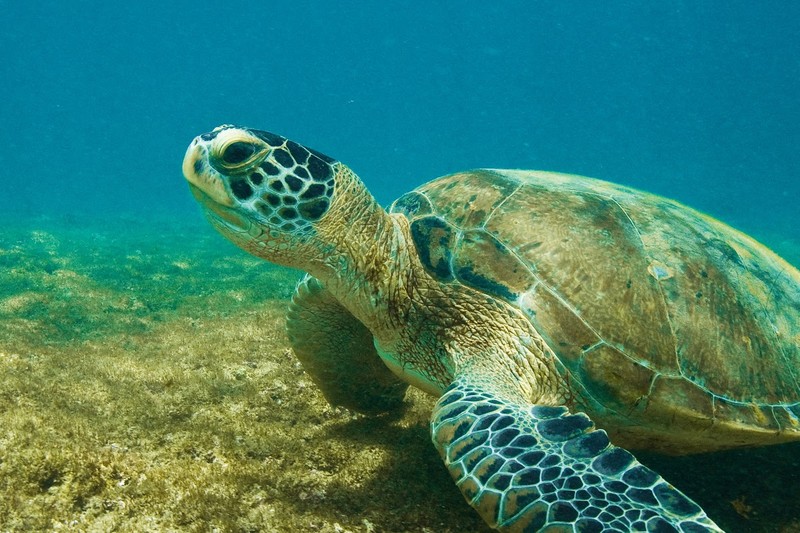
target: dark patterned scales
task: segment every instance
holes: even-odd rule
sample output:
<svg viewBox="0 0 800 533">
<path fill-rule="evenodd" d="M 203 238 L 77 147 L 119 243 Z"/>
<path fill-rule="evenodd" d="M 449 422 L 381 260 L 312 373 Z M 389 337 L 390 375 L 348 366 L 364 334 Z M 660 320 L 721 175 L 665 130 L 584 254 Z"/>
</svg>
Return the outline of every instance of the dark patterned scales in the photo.
<svg viewBox="0 0 800 533">
<path fill-rule="evenodd" d="M 566 531 L 707 531 L 714 528 L 700 507 L 662 479 L 658 474 L 640 464 L 629 452 L 611 445 L 605 432 L 594 428 L 594 424 L 582 413 L 572 414 L 564 407 L 535 406 L 528 408 L 511 404 L 492 404 L 492 393 L 480 385 L 474 387 L 466 376 L 454 382 L 440 399 L 433 412 L 432 429 L 435 444 L 456 483 L 472 506 L 486 510 L 482 515 L 492 527 L 510 531 L 538 531 L 546 525 L 550 527 L 564 526 Z"/>
<path fill-rule="evenodd" d="M 263 149 L 252 143 L 238 141 L 228 144 L 222 151 L 219 164 L 238 166 L 255 157 L 258 161 L 251 161 L 253 168 L 248 168 L 248 175 L 233 174 L 228 181 L 233 196 L 244 205 L 250 206 L 268 223 L 287 231 L 307 231 L 311 229 L 311 223 L 321 217 L 328 208 L 333 192 L 333 173 L 330 166 L 334 161 L 319 153 L 313 152 L 298 144 L 271 133 L 252 130 L 253 135 L 268 144 L 268 149 Z"/>
<path fill-rule="evenodd" d="M 272 133 L 224 125 L 195 139 L 187 152 L 183 171 L 212 223 L 230 239 L 259 257 L 309 271 L 292 298 L 287 325 L 289 340 L 307 372 L 331 403 L 372 415 L 399 409 L 408 383 L 439 397 L 430 421 L 433 441 L 465 499 L 493 527 L 506 532 L 720 532 L 700 507 L 622 447 L 636 447 L 677 454 L 800 440 L 800 273 L 754 240 L 719 222 L 669 200 L 597 180 L 547 172 L 479 170 L 443 177 L 399 198 L 386 213 L 350 169 L 329 157 Z"/>
</svg>

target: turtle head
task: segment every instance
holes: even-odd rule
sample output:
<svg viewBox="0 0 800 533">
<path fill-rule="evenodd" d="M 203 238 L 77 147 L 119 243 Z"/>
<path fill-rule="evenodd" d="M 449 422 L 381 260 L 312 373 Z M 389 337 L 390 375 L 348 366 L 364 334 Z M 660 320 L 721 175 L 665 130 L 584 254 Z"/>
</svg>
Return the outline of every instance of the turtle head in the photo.
<svg viewBox="0 0 800 533">
<path fill-rule="evenodd" d="M 275 263 L 304 268 L 304 261 L 312 251 L 302 249 L 308 247 L 320 248 L 317 230 L 332 208 L 338 175 L 355 176 L 345 166 L 331 158 L 283 137 L 268 132 L 225 125 L 195 138 L 187 150 L 183 164 L 183 172 L 193 194 L 201 204 L 213 225 L 224 235 L 247 251 Z"/>
</svg>

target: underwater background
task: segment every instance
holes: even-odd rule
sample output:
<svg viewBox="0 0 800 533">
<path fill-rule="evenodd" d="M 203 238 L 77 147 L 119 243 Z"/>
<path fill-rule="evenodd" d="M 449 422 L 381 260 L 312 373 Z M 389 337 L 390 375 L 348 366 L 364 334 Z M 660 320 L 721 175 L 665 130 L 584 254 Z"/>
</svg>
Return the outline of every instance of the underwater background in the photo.
<svg viewBox="0 0 800 533">
<path fill-rule="evenodd" d="M 429 398 L 412 393 L 402 417 L 374 420 L 329 407 L 293 358 L 283 332 L 283 311 L 300 273 L 266 264 L 237 250 L 206 224 L 181 175 L 182 154 L 193 137 L 225 122 L 273 131 L 341 160 L 356 171 L 382 204 L 439 175 L 477 167 L 545 169 L 589 175 L 675 198 L 753 235 L 798 267 L 800 263 L 800 3 L 770 1 L 386 2 L 20 2 L 0 0 L 6 19 L 0 38 L 0 378 L 0 531 L 482 531 L 486 528 L 464 502 L 428 440 Z M 677 459 L 636 454 L 696 500 L 727 531 L 800 531 L 800 446 L 790 445 Z"/>
</svg>

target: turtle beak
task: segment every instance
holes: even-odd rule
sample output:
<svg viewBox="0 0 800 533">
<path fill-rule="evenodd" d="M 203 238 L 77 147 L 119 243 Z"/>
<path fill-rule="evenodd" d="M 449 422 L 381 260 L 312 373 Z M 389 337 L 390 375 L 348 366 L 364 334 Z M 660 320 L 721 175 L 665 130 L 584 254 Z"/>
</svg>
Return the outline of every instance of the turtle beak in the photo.
<svg viewBox="0 0 800 533">
<path fill-rule="evenodd" d="M 183 162 L 182 168 L 184 176 L 192 188 L 192 192 L 196 193 L 195 189 L 197 189 L 214 202 L 223 206 L 230 207 L 234 205 L 230 196 L 226 190 L 222 180 L 208 162 L 209 146 L 202 136 L 198 136 L 192 141 L 187 150 Z"/>
<path fill-rule="evenodd" d="M 195 199 L 199 202 L 216 227 L 221 230 L 225 227 L 229 229 L 246 229 L 250 224 L 248 220 L 237 213 L 234 203 L 225 188 L 222 179 L 209 163 L 208 158 L 209 150 L 208 141 L 199 136 L 194 139 L 188 148 L 182 166 L 184 176 L 188 182 L 190 190 Z"/>
</svg>

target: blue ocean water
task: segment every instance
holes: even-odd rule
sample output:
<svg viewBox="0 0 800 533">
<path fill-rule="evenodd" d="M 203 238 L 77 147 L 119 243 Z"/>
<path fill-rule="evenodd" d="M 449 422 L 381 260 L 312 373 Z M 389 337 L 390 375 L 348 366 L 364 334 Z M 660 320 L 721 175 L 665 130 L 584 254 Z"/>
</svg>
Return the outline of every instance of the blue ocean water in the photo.
<svg viewBox="0 0 800 533">
<path fill-rule="evenodd" d="M 424 6 L 398 2 L 271 2 L 224 5 L 212 2 L 0 2 L 11 18 L 0 35 L 4 58 L 0 66 L 0 167 L 5 178 L 0 210 L 24 215 L 69 213 L 108 216 L 124 212 L 141 218 L 156 212 L 199 214 L 180 177 L 180 160 L 190 138 L 221 123 L 237 123 L 281 133 L 346 162 L 360 174 L 382 203 L 438 175 L 474 167 L 540 168 L 579 173 L 632 185 L 679 199 L 749 231 L 782 228 L 795 234 L 798 226 L 800 111 L 800 4 L 789 2 L 736 2 L 428 2 Z"/>
<path fill-rule="evenodd" d="M 0 355 L 23 350 L 7 342 L 27 323 L 57 322 L 60 336 L 81 342 L 108 334 L 102 322 L 136 323 L 126 335 L 144 335 L 169 313 L 237 302 L 243 306 L 288 297 L 294 284 L 248 258 L 228 263 L 233 247 L 208 252 L 224 240 L 212 234 L 180 173 L 184 151 L 193 137 L 226 122 L 274 131 L 345 162 L 358 173 L 382 204 L 439 175 L 477 167 L 543 169 L 589 175 L 675 198 L 756 236 L 800 266 L 800 3 L 732 1 L 486 2 L 313 1 L 228 3 L 204 1 L 76 2 L 0 0 L 0 9 L 8 16 L 0 36 L 3 53 L 0 69 L 0 275 L 12 271 L 16 285 L 0 281 Z M 720 459 L 684 458 L 658 463 L 660 472 L 674 476 L 742 531 L 751 530 L 761 508 L 781 511 L 781 524 L 798 524 L 796 447 Z M 195 227 L 170 233 L 169 220 L 202 224 L 204 236 L 190 243 Z M 713 480 L 714 463 L 692 480 L 692 469 L 731 458 L 732 467 Z M 59 260 L 83 241 L 82 262 Z M 268 292 L 260 293 L 249 281 L 278 279 Z M 769 477 L 752 474 L 762 464 L 770 467 Z M 91 282 L 108 291 L 83 291 Z M 62 310 L 71 320 L 53 317 L 53 309 Z M 66 236 L 57 233 L 58 227 L 72 224 Z M 95 231 L 110 230 L 97 241 Z M 133 238 L 113 240 L 128 231 Z"/>
</svg>

